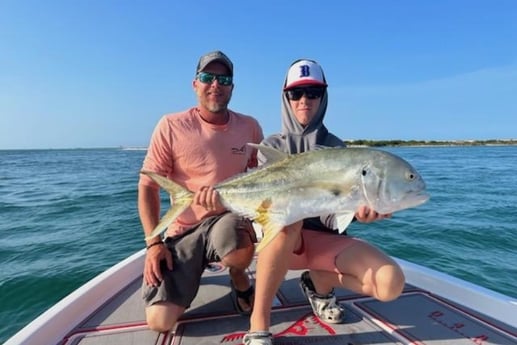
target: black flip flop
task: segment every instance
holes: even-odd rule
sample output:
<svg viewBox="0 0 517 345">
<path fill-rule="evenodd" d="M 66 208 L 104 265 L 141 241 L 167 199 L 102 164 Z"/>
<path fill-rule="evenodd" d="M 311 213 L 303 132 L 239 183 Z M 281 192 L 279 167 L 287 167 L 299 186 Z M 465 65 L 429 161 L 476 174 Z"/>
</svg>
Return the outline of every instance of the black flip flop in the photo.
<svg viewBox="0 0 517 345">
<path fill-rule="evenodd" d="M 238 313 L 243 316 L 247 316 L 251 315 L 251 311 L 252 309 L 248 311 L 243 310 L 239 302 L 239 298 L 243 300 L 249 305 L 253 306 L 253 302 L 252 298 L 254 294 L 254 287 L 252 284 L 247 290 L 243 291 L 241 291 L 234 288 L 233 282 L 231 282 L 231 286 L 233 298 L 232 299 L 235 308 Z"/>
</svg>

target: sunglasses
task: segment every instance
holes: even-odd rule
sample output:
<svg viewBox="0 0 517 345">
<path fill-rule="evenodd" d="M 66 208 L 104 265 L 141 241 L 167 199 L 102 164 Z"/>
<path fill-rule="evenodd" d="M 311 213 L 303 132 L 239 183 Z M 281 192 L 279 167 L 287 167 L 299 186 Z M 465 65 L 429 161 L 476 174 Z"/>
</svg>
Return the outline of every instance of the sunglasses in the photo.
<svg viewBox="0 0 517 345">
<path fill-rule="evenodd" d="M 302 88 L 295 88 L 285 91 L 288 99 L 296 101 L 300 99 L 304 95 L 309 99 L 317 99 L 322 97 L 325 90 L 325 88 L 319 87 L 304 87 Z"/>
<path fill-rule="evenodd" d="M 206 72 L 201 72 L 197 74 L 197 79 L 203 83 L 207 84 L 211 84 L 216 78 L 220 85 L 227 86 L 231 85 L 233 81 L 233 77 L 232 76 L 224 75 L 217 75 L 212 73 Z"/>
</svg>

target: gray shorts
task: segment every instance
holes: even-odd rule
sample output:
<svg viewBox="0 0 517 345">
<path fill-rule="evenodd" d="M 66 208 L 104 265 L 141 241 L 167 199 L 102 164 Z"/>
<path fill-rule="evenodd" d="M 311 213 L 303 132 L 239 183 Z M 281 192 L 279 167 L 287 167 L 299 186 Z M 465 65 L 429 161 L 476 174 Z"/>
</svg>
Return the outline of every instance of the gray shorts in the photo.
<svg viewBox="0 0 517 345">
<path fill-rule="evenodd" d="M 165 244 L 172 253 L 173 263 L 173 270 L 168 270 L 164 260 L 161 264 L 163 279 L 162 283 L 157 287 L 149 286 L 144 281 L 142 287 L 142 295 L 147 307 L 158 302 L 170 302 L 188 308 L 197 294 L 203 272 L 210 262 L 218 262 L 233 250 L 250 246 L 257 242 L 256 236 L 251 222 L 247 219 L 228 212 L 220 215 L 209 217 L 179 236 L 165 238 Z"/>
</svg>

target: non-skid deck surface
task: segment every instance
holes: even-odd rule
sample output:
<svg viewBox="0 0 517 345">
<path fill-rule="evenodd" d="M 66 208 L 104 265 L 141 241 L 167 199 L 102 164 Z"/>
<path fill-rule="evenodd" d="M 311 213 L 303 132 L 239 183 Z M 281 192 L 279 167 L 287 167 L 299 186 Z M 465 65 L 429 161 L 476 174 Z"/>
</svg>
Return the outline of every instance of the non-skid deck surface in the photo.
<svg viewBox="0 0 517 345">
<path fill-rule="evenodd" d="M 290 271 L 283 284 L 273 306 L 271 331 L 274 335 L 274 344 L 341 344 L 350 345 L 373 344 L 431 344 L 435 345 L 450 344 L 517 345 L 516 330 L 441 300 L 408 285 L 403 294 L 396 301 L 385 303 L 341 290 L 337 291 L 338 298 L 346 308 L 347 315 L 345 323 L 337 325 L 327 325 L 314 316 L 298 285 L 299 271 Z M 141 345 L 145 344 L 176 345 L 201 345 L 216 344 L 233 345 L 242 344 L 243 336 L 250 325 L 248 318 L 238 315 L 234 308 L 230 291 L 227 270 L 218 265 L 212 265 L 211 269 L 205 272 L 198 295 L 174 333 L 159 334 L 148 329 L 145 322 L 144 308 L 140 295 L 141 279 L 136 280 L 83 324 L 62 341 L 62 345 L 101 345 L 110 344 Z M 253 278 L 254 271 L 252 266 L 249 274 Z"/>
</svg>

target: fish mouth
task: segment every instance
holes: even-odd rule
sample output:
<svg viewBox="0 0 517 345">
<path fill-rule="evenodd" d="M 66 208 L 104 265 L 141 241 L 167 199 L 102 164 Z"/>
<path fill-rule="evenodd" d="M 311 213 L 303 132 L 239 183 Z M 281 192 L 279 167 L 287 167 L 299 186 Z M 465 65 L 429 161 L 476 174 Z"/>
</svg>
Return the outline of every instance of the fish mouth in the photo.
<svg viewBox="0 0 517 345">
<path fill-rule="evenodd" d="M 418 192 L 410 192 L 405 195 L 399 202 L 399 206 L 402 206 L 402 209 L 411 208 L 419 206 L 425 203 L 430 199 L 430 195 L 426 192 L 425 191 L 422 191 Z"/>
<path fill-rule="evenodd" d="M 426 202 L 430 199 L 430 197 L 429 193 L 423 191 L 413 195 L 413 199 L 416 201 L 416 205 L 420 205 Z"/>
<path fill-rule="evenodd" d="M 430 195 L 426 191 L 415 192 L 417 191 L 412 191 L 404 194 L 401 198 L 396 200 L 392 200 L 386 204 L 387 203 L 382 202 L 375 207 L 374 208 L 378 213 L 385 214 L 396 212 L 406 209 L 411 208 L 417 207 L 426 202 L 430 199 Z"/>
</svg>

